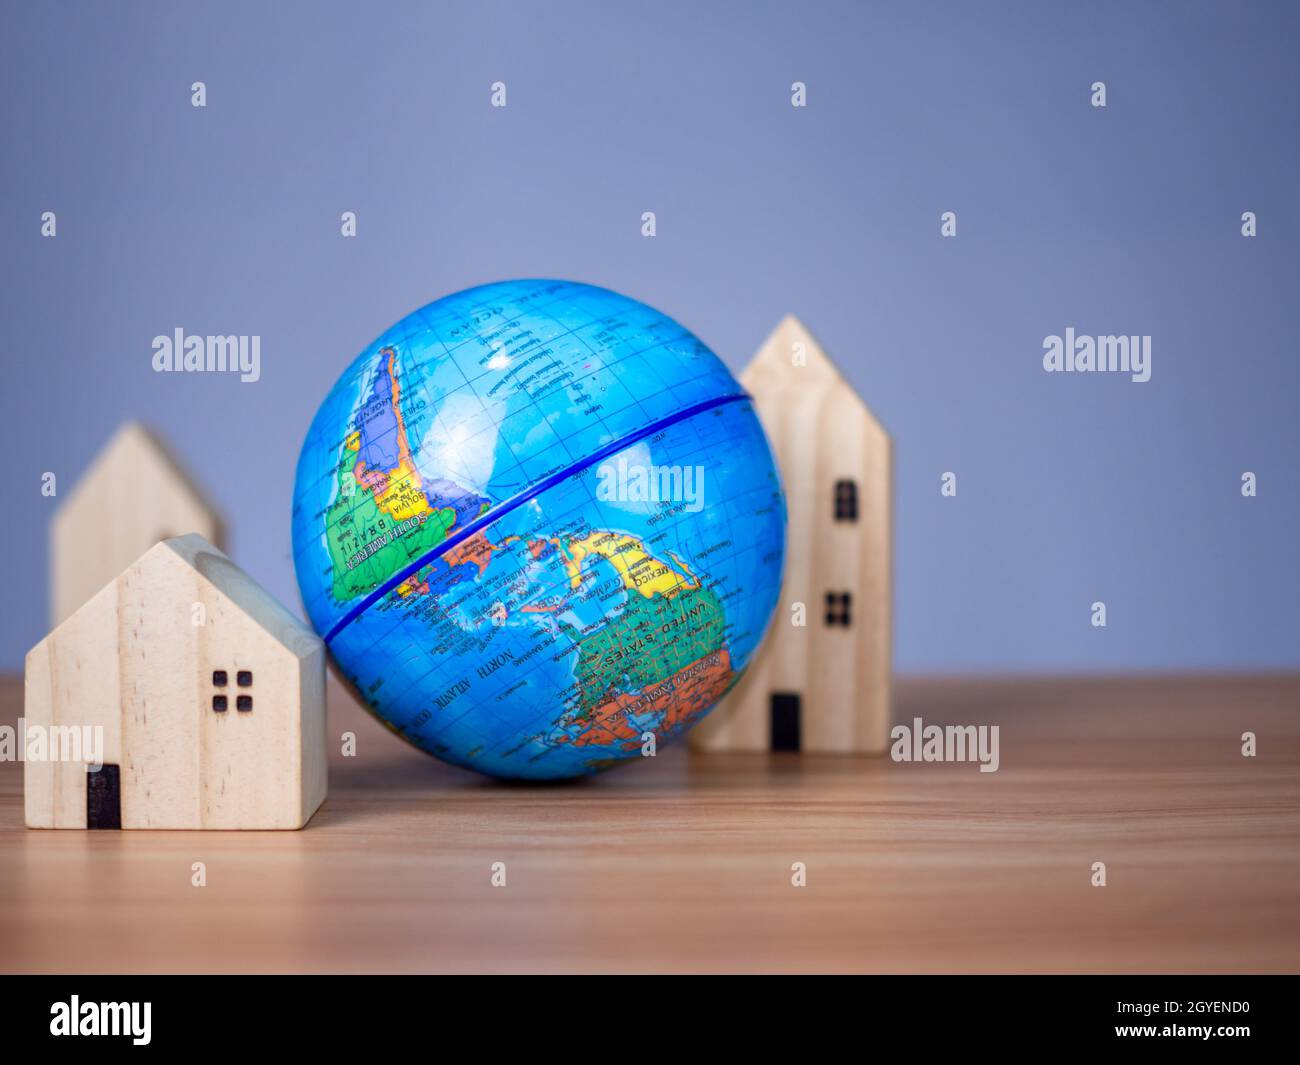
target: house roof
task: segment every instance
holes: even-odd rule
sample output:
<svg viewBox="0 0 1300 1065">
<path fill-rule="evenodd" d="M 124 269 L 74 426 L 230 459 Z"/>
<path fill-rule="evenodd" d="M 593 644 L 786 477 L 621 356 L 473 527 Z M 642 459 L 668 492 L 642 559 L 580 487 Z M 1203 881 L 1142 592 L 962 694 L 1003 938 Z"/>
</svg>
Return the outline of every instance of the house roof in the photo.
<svg viewBox="0 0 1300 1065">
<path fill-rule="evenodd" d="M 119 427 L 95 456 L 90 464 L 64 499 L 59 502 L 54 520 L 58 521 L 60 513 L 72 511 L 87 486 L 118 462 L 148 462 L 160 476 L 179 492 L 191 497 L 194 505 L 208 512 L 220 523 L 216 508 L 198 484 L 180 464 L 171 449 L 155 431 L 137 421 L 128 421 Z"/>
<path fill-rule="evenodd" d="M 315 633 L 221 551 L 197 534 L 188 534 L 158 542 L 51 632 L 57 632 L 85 611 L 101 609 L 99 600 L 127 576 L 156 571 L 161 579 L 150 584 L 166 592 L 183 598 L 187 612 L 194 593 L 192 584 L 187 590 L 183 579 L 187 573 L 217 591 L 292 655 L 302 658 L 318 651 L 322 644 Z"/>
<path fill-rule="evenodd" d="M 851 395 L 864 416 L 884 432 L 884 428 L 866 403 L 840 371 L 805 325 L 795 315 L 787 314 L 772 332 L 740 375 L 740 381 L 751 394 L 760 399 L 794 389 L 803 390 L 813 388 L 839 390 Z"/>
</svg>

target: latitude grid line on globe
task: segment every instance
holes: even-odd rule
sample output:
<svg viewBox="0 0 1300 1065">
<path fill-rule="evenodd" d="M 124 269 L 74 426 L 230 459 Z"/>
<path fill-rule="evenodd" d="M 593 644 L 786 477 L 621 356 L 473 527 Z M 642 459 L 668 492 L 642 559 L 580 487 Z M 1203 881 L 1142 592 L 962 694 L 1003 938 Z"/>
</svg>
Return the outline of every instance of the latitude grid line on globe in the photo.
<svg viewBox="0 0 1300 1065">
<path fill-rule="evenodd" d="M 471 380 L 453 356 L 453 351 L 472 342 L 475 338 L 468 338 L 450 348 L 435 329 L 427 322 L 424 307 L 417 312 L 426 322 L 426 329 L 443 348 L 447 361 L 453 365 L 464 381 L 464 385 L 445 394 L 449 396 L 459 393 L 463 387 L 471 397 L 477 400 L 484 415 L 491 416 L 491 413 L 483 403 L 480 395 L 474 388 L 475 382 L 491 375 L 487 373 L 481 374 Z M 635 358 L 640 357 L 672 341 L 662 340 L 616 359 L 605 368 L 612 373 L 616 367 Z M 618 313 L 604 316 L 584 325 L 567 329 L 550 339 L 547 343 L 553 343 L 563 337 L 575 335 L 579 329 L 588 328 L 592 325 L 602 324 L 625 315 Z M 647 413 L 638 398 L 630 390 L 623 386 L 632 402 L 611 412 L 611 415 L 619 414 L 636 406 L 643 415 Z M 423 378 L 411 373 L 413 367 L 406 367 L 405 376 L 415 376 L 417 386 L 421 388 L 426 402 L 432 403 L 433 399 L 428 393 L 427 383 Z M 510 451 L 513 462 L 512 470 L 523 473 L 524 468 L 507 439 L 503 439 L 502 444 Z M 512 417 L 516 417 L 524 411 L 516 411 L 502 419 L 500 423 L 487 426 L 479 433 L 498 431 L 501 426 Z M 537 412 L 537 397 L 522 386 L 518 386 L 520 391 L 528 400 L 528 408 Z M 571 461 L 575 461 L 565 439 L 551 429 L 557 442 L 569 456 Z M 676 389 L 656 374 L 662 387 L 676 399 Z M 579 382 L 597 378 L 601 370 L 595 370 L 577 379 Z M 317 478 L 318 482 L 330 481 L 336 472 L 332 469 Z M 501 322 L 500 327 L 519 321 L 528 311 Z M 594 416 L 606 431 L 610 431 L 605 416 L 598 413 Z M 414 368 L 423 367 L 431 364 L 434 360 L 423 360 L 415 359 Z M 395 427 L 384 431 L 377 439 L 385 439 L 391 434 L 395 435 L 398 431 Z M 550 307 L 567 301 L 557 299 L 546 303 L 544 307 Z M 352 516 L 361 503 L 349 508 L 345 517 Z M 407 333 L 402 340 L 408 344 L 415 333 Z M 393 343 L 380 346 L 381 352 L 385 346 L 397 349 Z M 693 335 L 679 325 L 682 332 L 688 336 Z M 708 374 L 701 374 L 696 380 L 706 378 Z M 343 516 L 333 524 L 341 524 Z M 581 343 L 587 344 L 582 338 L 576 337 Z M 366 375 L 358 373 L 358 378 Z M 551 321 L 557 321 L 552 316 Z"/>
<path fill-rule="evenodd" d="M 614 456 L 655 434 L 673 426 L 682 424 L 727 404 L 751 401 L 746 393 L 723 396 L 695 404 L 670 416 L 658 419 L 633 433 L 617 438 L 582 460 L 577 460 L 544 477 L 526 489 L 503 500 L 441 541 L 418 558 L 404 566 L 384 580 L 339 619 L 324 637 L 327 646 L 347 627 L 383 598 L 427 565 L 545 492 L 584 472 L 597 463 Z"/>
<path fill-rule="evenodd" d="M 490 414 L 474 386 L 476 382 L 491 376 L 490 372 L 484 372 L 471 379 L 453 355 L 456 351 L 480 339 L 472 335 L 450 346 L 438 331 L 427 312 L 428 307 L 421 307 L 415 312 L 425 324 L 425 328 L 435 339 L 442 348 L 444 353 L 460 374 L 470 395 L 477 399 L 484 414 Z M 596 318 L 579 326 L 565 328 L 545 342 L 551 344 L 570 336 L 584 345 L 592 356 L 599 355 L 578 332 L 602 325 L 614 319 L 627 316 L 625 310 Z M 542 314 L 558 325 L 564 325 L 552 315 L 546 313 L 547 309 L 560 305 L 572 306 L 573 300 L 558 297 L 535 306 L 530 306 L 511 317 L 502 319 L 493 326 L 499 330 L 522 320 L 532 314 Z M 611 372 L 622 363 L 629 361 L 662 346 L 671 341 L 660 341 L 617 359 L 607 367 Z M 528 401 L 528 409 L 537 410 L 537 396 L 520 384 L 519 388 Z M 523 468 L 507 438 L 501 442 L 510 451 L 517 471 Z M 626 386 L 624 389 L 642 414 L 648 415 L 638 398 Z M 571 461 L 576 461 L 564 438 L 555 433 L 556 441 L 564 448 Z M 421 376 L 418 383 L 425 394 L 426 401 L 431 401 L 426 380 Z M 600 371 L 596 370 L 575 380 L 579 383 L 597 377 Z M 604 415 L 598 413 L 594 416 L 608 432 L 609 428 Z M 502 419 L 500 425 L 524 412 L 517 411 Z M 659 378 L 659 382 L 667 391 L 675 393 L 673 387 Z M 415 360 L 415 367 L 423 367 L 433 360 Z M 417 333 L 407 333 L 402 339 L 408 343 Z M 630 404 L 612 412 L 616 414 L 631 408 Z M 680 324 L 674 323 L 684 333 L 691 335 Z"/>
<path fill-rule="evenodd" d="M 435 672 L 438 666 L 430 664 L 419 678 L 411 677 L 403 693 L 419 687 L 419 680 L 427 677 Z M 376 640 L 401 630 L 403 623 L 399 617 L 394 616 L 386 632 L 375 636 Z M 725 557 L 737 558 L 757 550 L 757 544 L 747 543 Z M 599 508 L 599 501 L 591 496 L 589 487 L 579 479 L 578 483 L 587 494 L 587 502 Z M 468 707 L 459 714 L 448 719 L 451 724 L 471 715 L 476 711 Z M 732 544 L 741 544 L 736 538 L 729 518 L 725 518 L 729 539 Z M 547 709 L 542 709 L 533 714 L 532 721 L 543 721 L 551 712 Z M 525 678 L 542 668 L 543 663 L 539 663 L 521 674 L 521 678 Z M 571 513 L 579 512 L 586 504 L 581 502 L 575 503 Z M 759 486 L 749 488 L 748 493 L 760 493 L 764 490 Z M 565 579 L 561 576 L 557 579 L 562 587 Z M 566 654 L 575 653 L 577 649 L 572 647 Z M 422 655 L 417 660 L 424 661 Z"/>
<path fill-rule="evenodd" d="M 442 347 L 448 361 L 454 366 L 464 381 L 464 385 L 447 393 L 447 397 L 459 393 L 463 387 L 471 397 L 477 400 L 483 413 L 489 417 L 491 413 L 483 403 L 481 397 L 474 387 L 475 382 L 491 375 L 485 372 L 472 379 L 467 376 L 464 369 L 454 357 L 454 351 L 471 343 L 475 338 L 468 338 L 449 348 L 437 331 L 428 323 L 423 307 L 418 312 L 426 321 L 426 329 Z M 590 323 L 564 330 L 547 342 L 552 343 L 566 336 L 573 336 L 591 350 L 586 341 L 575 334 L 581 329 L 586 329 L 593 325 L 598 325 L 623 316 L 622 314 L 611 314 L 594 320 Z M 648 353 L 671 342 L 670 340 L 662 340 L 644 348 L 631 352 L 615 360 L 603 369 L 613 372 L 616 367 Z M 630 409 L 634 405 L 644 414 L 646 414 L 640 400 L 630 390 L 623 386 L 632 402 L 610 413 L 617 414 Z M 518 390 L 527 398 L 528 409 L 537 410 L 537 397 L 521 385 Z M 507 439 L 501 442 L 510 451 L 513 462 L 513 470 L 522 472 L 524 468 Z M 412 370 L 430 365 L 434 360 L 420 360 L 416 358 L 412 367 L 405 367 L 406 376 L 412 376 Z M 432 403 L 432 398 L 428 393 L 427 381 L 415 374 L 417 386 L 423 391 L 426 402 Z M 517 411 L 502 419 L 501 423 L 485 427 L 481 432 L 485 433 L 495 430 L 511 418 L 519 415 L 522 411 Z M 573 456 L 564 438 L 554 433 L 557 444 L 562 446 L 573 462 Z M 659 382 L 664 389 L 676 398 L 676 388 L 659 377 Z M 503 320 L 498 327 L 505 326 L 518 321 L 526 315 L 522 313 L 512 318 Z M 579 378 L 578 382 L 595 379 L 601 371 L 595 370 Z M 608 433 L 609 427 L 604 415 L 597 413 L 595 417 Z M 333 470 L 319 476 L 318 481 L 328 481 L 332 479 Z M 382 439 L 397 432 L 396 428 L 384 431 L 377 439 Z M 567 301 L 557 299 L 546 303 L 543 307 L 550 307 Z M 415 333 L 406 333 L 401 340 L 408 344 Z M 396 351 L 396 345 L 389 343 L 380 348 L 391 347 Z M 678 326 L 688 337 L 690 332 Z M 352 514 L 356 508 L 349 508 L 348 515 Z M 701 373 L 700 378 L 708 376 Z M 553 317 L 547 316 L 559 324 Z M 598 352 L 591 351 L 592 356 Z"/>
<path fill-rule="evenodd" d="M 473 343 L 475 337 L 468 337 L 449 348 L 446 342 L 434 327 L 424 307 L 415 312 L 425 324 L 425 328 L 443 349 L 447 361 L 454 366 L 464 382 L 463 386 L 447 393 L 447 397 L 460 392 L 463 388 L 478 402 L 484 415 L 491 417 L 491 413 L 474 387 L 475 382 L 491 375 L 485 372 L 471 379 L 460 364 L 453 356 L 453 351 Z M 577 378 L 578 382 L 597 379 L 603 369 L 613 375 L 617 367 L 672 342 L 669 338 L 616 358 L 606 366 Z M 626 312 L 617 312 L 594 319 L 590 322 L 563 330 L 546 341 L 551 344 L 564 337 L 572 336 L 586 347 L 592 356 L 598 355 L 584 339 L 575 335 L 580 331 L 602 325 L 620 317 L 626 317 Z M 485 427 L 480 433 L 499 432 L 501 426 L 510 419 L 530 410 L 541 413 L 537 403 L 538 397 L 521 385 L 518 391 L 527 399 L 527 407 L 509 414 L 498 423 Z M 532 313 L 540 313 L 546 308 L 571 302 L 559 298 L 548 301 L 540 307 L 531 307 L 508 319 L 501 320 L 495 327 L 499 329 L 519 321 Z M 420 360 L 416 358 L 412 367 L 405 367 L 403 376 L 414 378 L 416 384 L 424 394 L 424 400 L 432 405 L 433 397 L 429 395 L 427 383 L 423 377 L 412 373 L 413 368 L 429 365 L 435 360 Z M 639 398 L 629 389 L 618 382 L 633 402 L 609 412 L 611 416 L 620 414 L 635 407 L 644 415 L 648 415 Z M 499 440 L 510 452 L 513 463 L 511 471 L 524 474 L 524 467 L 507 438 Z M 569 456 L 571 463 L 582 461 L 575 459 L 565 440 L 549 424 L 549 419 L 545 419 L 556 441 Z M 350 517 L 364 504 L 359 502 L 348 508 L 346 514 L 340 516 L 333 524 L 337 526 Z M 677 390 L 656 373 L 656 377 L 663 389 L 676 399 Z M 607 434 L 611 432 L 604 415 L 596 412 L 595 416 Z M 344 625 L 337 621 L 326 638 L 327 644 Z M 330 481 L 336 472 L 332 469 L 316 478 L 320 482 Z M 375 439 L 385 439 L 391 435 L 396 435 L 398 431 L 396 427 L 386 430 Z M 391 347 L 397 354 L 396 343 L 380 344 L 378 340 L 370 346 L 379 345 L 378 351 Z M 416 333 L 407 331 L 400 341 L 409 344 Z M 685 336 L 693 338 L 692 334 L 678 323 L 673 323 Z M 708 374 L 701 374 L 691 380 L 706 379 Z M 368 371 L 357 375 L 358 379 L 368 376 Z M 554 390 L 558 392 L 564 385 L 556 385 Z M 550 320 L 560 324 L 553 316 L 547 315 Z"/>
<path fill-rule="evenodd" d="M 554 715 L 544 696 L 538 710 L 532 713 L 531 723 L 543 723 Z M 436 671 L 437 667 L 431 664 L 419 679 L 412 678 L 403 693 L 419 687 L 419 680 L 427 677 Z M 449 718 L 449 723 L 455 723 L 472 715 L 475 711 L 468 707 L 459 714 Z M 522 680 L 527 678 L 543 667 L 543 663 L 539 663 L 519 675 Z M 400 630 L 402 622 L 395 618 L 389 630 L 390 633 Z M 753 550 L 753 547 L 746 547 L 735 553 L 737 555 Z M 577 648 L 570 648 L 565 654 L 577 653 Z M 575 511 L 580 510 L 584 504 L 579 503 L 574 506 Z M 593 501 L 585 484 L 583 489 L 588 491 L 588 501 Z M 563 584 L 565 578 L 561 577 L 557 579 Z M 543 756 L 538 754 L 534 759 Z"/>
</svg>

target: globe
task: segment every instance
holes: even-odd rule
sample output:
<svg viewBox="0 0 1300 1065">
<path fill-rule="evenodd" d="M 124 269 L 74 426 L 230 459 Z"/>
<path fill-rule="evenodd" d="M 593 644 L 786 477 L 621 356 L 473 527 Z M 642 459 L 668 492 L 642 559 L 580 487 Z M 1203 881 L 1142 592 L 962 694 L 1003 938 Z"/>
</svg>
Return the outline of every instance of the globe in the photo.
<svg viewBox="0 0 1300 1065">
<path fill-rule="evenodd" d="M 689 331 L 649 306 L 600 287 L 556 280 L 517 280 L 485 285 L 442 298 L 400 320 L 359 355 L 325 398 L 308 431 L 297 466 L 293 513 L 295 568 L 304 604 L 337 667 L 375 715 L 406 740 L 443 760 L 501 778 L 571 779 L 652 754 L 700 720 L 737 681 L 757 649 L 779 596 L 786 515 L 774 461 L 749 398 L 719 359 Z"/>
</svg>

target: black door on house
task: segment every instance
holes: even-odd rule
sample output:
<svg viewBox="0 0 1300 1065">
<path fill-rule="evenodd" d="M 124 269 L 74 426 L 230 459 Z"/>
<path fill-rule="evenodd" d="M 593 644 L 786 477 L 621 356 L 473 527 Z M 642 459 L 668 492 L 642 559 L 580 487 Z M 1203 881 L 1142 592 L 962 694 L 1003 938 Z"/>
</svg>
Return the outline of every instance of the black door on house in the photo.
<svg viewBox="0 0 1300 1065">
<path fill-rule="evenodd" d="M 120 779 L 119 766 L 115 764 L 104 764 L 96 771 L 92 771 L 92 767 L 87 766 L 87 829 L 121 829 Z"/>
<path fill-rule="evenodd" d="M 800 696 L 795 693 L 777 693 L 770 695 L 770 750 L 799 752 L 801 739 L 800 718 Z"/>
</svg>

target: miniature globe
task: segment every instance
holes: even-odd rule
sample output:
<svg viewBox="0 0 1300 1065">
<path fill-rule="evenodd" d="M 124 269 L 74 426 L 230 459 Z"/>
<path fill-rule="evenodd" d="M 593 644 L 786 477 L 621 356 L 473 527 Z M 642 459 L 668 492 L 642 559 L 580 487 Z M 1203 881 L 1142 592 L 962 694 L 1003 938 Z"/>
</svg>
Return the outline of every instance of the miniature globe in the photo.
<svg viewBox="0 0 1300 1065">
<path fill-rule="evenodd" d="M 337 666 L 376 715 L 400 736 L 445 761 L 501 777 L 543 779 L 575 777 L 652 754 L 704 716 L 742 676 L 779 599 L 786 515 L 774 461 L 749 398 L 719 359 L 689 331 L 650 307 L 605 289 L 565 281 L 521 280 L 486 285 L 443 298 L 402 319 L 362 352 L 328 394 L 309 429 L 297 467 L 293 517 L 295 565 L 304 605 Z"/>
</svg>

